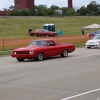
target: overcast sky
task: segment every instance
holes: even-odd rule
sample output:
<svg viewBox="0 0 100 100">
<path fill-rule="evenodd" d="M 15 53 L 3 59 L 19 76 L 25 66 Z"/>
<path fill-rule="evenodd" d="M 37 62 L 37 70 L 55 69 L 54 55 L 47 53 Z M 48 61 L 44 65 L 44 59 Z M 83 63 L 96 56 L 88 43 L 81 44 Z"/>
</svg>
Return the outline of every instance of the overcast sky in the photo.
<svg viewBox="0 0 100 100">
<path fill-rule="evenodd" d="M 54 4 L 55 5 L 61 7 L 68 7 L 68 2 L 67 4 L 68 0 L 35 0 L 35 5 L 47 5 L 47 7 L 49 7 Z M 91 1 L 96 1 L 96 3 L 100 4 L 100 0 L 73 0 L 73 7 L 78 8 L 82 7 L 80 6 L 85 6 L 85 7 L 89 4 L 90 4 Z M 0 10 L 3 10 L 3 8 L 9 8 L 12 4 L 14 7 L 14 0 L 0 0 Z"/>
</svg>

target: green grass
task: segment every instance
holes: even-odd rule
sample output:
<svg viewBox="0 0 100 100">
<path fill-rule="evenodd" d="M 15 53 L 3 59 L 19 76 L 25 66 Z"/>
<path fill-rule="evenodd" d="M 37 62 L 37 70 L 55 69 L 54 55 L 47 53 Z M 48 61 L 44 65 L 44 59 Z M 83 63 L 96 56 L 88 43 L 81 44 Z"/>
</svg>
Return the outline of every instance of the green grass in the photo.
<svg viewBox="0 0 100 100">
<path fill-rule="evenodd" d="M 85 47 L 85 43 L 79 43 L 74 45 L 77 47 Z"/>
<path fill-rule="evenodd" d="M 18 40 L 22 40 L 22 41 L 26 39 L 30 39 L 29 43 L 32 39 L 35 39 L 35 37 L 33 37 L 29 36 L 28 32 L 29 28 L 32 28 L 34 32 L 36 29 L 43 28 L 43 25 L 47 23 L 49 24 L 51 23 L 55 24 L 55 29 L 56 31 L 61 30 L 63 31 L 63 36 L 80 35 L 81 35 L 81 28 L 88 25 L 93 24 L 95 23 L 100 24 L 100 17 L 36 17 L 38 16 L 32 17 L 12 17 L 8 16 L 6 17 L 0 17 L 0 50 L 9 50 L 20 47 L 28 45 L 28 42 L 27 42 L 20 44 Z M 84 39 L 81 39 L 77 40 L 63 40 L 58 42 L 69 42 L 74 43 L 76 47 L 83 47 L 86 40 Z M 11 53 L 10 51 L 4 51 L 6 52 L 2 51 L 4 52 L 0 52 L 0 56 L 3 55 L 7 55 Z M 10 41 L 14 40 L 15 44 L 11 45 L 10 44 L 8 45 L 8 41 L 12 40 Z M 85 30 L 85 34 L 90 33 L 88 32 L 94 31 L 94 29 L 92 30 L 87 29 L 89 30 Z M 3 40 L 4 42 L 4 48 L 3 47 Z M 7 44 L 6 46 L 5 44 L 6 44 Z"/>
<path fill-rule="evenodd" d="M 5 55 L 11 55 L 11 51 L 10 50 L 8 51 L 0 51 L 0 56 Z"/>
<path fill-rule="evenodd" d="M 43 25 L 47 23 L 51 23 L 55 24 L 56 30 L 56 31 L 61 30 L 63 31 L 63 35 L 65 36 L 74 35 L 80 35 L 81 33 L 81 28 L 88 25 L 96 23 L 100 24 L 99 21 L 100 23 L 100 18 L 98 17 L 22 17 L 24 18 L 20 17 L 6 17 L 4 18 L 0 18 L 0 38 L 5 37 L 29 37 L 28 33 L 28 29 L 30 28 L 34 29 L 32 30 L 34 31 L 39 28 L 43 28 Z M 85 32 L 86 34 L 91 31 L 93 30 L 85 30 Z"/>
</svg>

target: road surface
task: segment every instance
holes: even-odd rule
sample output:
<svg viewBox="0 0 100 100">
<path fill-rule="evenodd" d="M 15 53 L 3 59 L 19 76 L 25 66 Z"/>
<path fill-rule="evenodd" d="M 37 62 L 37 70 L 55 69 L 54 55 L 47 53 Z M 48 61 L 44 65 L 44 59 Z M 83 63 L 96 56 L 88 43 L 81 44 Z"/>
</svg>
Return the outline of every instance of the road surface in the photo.
<svg viewBox="0 0 100 100">
<path fill-rule="evenodd" d="M 41 61 L 27 60 L 23 62 L 19 62 L 15 59 L 10 56 L 2 57 L 0 57 L 0 100 L 100 100 L 100 51 L 97 49 L 91 49 L 81 48 L 77 48 L 75 51 L 75 52 L 68 54 L 70 55 L 66 58 L 56 57 L 48 59 Z"/>
</svg>

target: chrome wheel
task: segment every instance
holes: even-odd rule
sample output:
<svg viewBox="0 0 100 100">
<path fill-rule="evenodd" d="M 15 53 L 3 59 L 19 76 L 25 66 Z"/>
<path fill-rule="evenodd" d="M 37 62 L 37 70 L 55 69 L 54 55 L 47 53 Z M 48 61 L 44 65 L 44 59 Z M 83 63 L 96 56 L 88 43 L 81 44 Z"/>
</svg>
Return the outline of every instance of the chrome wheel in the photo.
<svg viewBox="0 0 100 100">
<path fill-rule="evenodd" d="M 68 51 L 67 50 L 63 50 L 62 55 L 61 53 L 61 57 L 67 57 L 68 55 Z"/>
<path fill-rule="evenodd" d="M 44 57 L 43 53 L 38 53 L 37 59 L 38 61 L 42 61 Z"/>
</svg>

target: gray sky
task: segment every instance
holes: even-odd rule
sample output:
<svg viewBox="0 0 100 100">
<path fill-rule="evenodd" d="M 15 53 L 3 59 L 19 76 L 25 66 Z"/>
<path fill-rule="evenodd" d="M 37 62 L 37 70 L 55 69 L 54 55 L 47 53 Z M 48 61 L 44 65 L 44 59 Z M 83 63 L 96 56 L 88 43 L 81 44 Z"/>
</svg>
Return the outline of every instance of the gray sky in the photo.
<svg viewBox="0 0 100 100">
<path fill-rule="evenodd" d="M 52 3 L 51 0 L 35 0 L 35 5 L 47 5 L 47 7 L 49 7 L 54 4 L 55 5 L 61 7 L 68 7 L 67 1 L 69 0 L 52 0 Z M 85 7 L 89 4 L 90 4 L 91 1 L 96 1 L 96 3 L 100 4 L 100 0 L 73 0 L 73 7 L 78 8 L 82 7 L 80 6 L 85 6 Z M 0 0 L 0 10 L 3 10 L 3 8 L 8 8 L 11 6 L 9 5 L 14 5 L 14 0 Z"/>
</svg>

